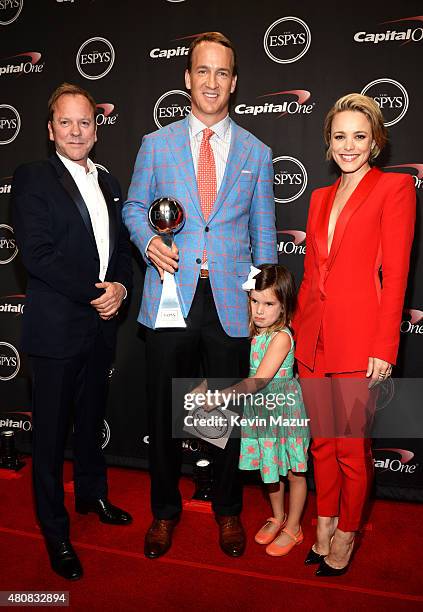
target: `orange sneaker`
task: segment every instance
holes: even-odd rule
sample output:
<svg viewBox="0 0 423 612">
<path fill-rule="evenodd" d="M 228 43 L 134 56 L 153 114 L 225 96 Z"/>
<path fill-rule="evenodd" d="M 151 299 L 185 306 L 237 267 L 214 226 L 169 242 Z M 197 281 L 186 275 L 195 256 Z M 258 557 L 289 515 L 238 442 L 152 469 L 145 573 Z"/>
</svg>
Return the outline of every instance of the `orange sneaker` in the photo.
<svg viewBox="0 0 423 612">
<path fill-rule="evenodd" d="M 283 546 L 281 546 L 276 543 L 276 539 L 266 547 L 266 553 L 272 556 L 283 556 L 288 554 L 292 549 L 295 546 L 302 543 L 304 539 L 303 533 L 301 527 L 300 527 L 297 533 L 293 534 L 289 529 L 283 528 L 279 533 L 285 533 L 292 539 L 289 543 Z"/>
<path fill-rule="evenodd" d="M 288 515 L 284 514 L 284 518 L 280 521 L 273 517 L 268 518 L 265 524 L 257 533 L 254 538 L 257 543 L 262 545 L 269 544 L 274 540 L 280 531 L 284 526 L 286 524 L 287 516 Z"/>
</svg>

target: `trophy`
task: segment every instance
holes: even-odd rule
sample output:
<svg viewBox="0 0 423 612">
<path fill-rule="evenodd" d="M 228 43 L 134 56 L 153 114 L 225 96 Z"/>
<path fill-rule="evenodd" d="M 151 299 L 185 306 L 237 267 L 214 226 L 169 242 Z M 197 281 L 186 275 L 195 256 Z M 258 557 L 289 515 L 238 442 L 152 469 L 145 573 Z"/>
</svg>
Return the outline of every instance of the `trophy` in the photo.
<svg viewBox="0 0 423 612">
<path fill-rule="evenodd" d="M 148 216 L 149 223 L 156 233 L 160 235 L 163 242 L 171 249 L 173 241 L 173 234 L 181 229 L 185 220 L 185 216 L 183 208 L 179 201 L 172 197 L 162 197 L 154 201 L 149 207 Z M 177 327 L 182 328 L 187 327 L 183 317 L 177 293 L 176 283 L 174 274 L 164 271 L 162 290 L 160 302 L 155 324 L 155 328 Z"/>
</svg>

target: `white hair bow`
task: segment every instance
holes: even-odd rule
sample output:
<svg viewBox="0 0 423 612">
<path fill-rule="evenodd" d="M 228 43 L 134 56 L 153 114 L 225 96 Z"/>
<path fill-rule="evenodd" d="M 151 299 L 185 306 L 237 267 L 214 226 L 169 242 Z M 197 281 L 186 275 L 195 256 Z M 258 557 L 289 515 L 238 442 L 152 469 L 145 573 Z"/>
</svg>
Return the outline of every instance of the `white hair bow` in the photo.
<svg viewBox="0 0 423 612">
<path fill-rule="evenodd" d="M 250 290 L 254 290 L 255 288 L 256 282 L 255 278 L 261 271 L 261 270 L 251 265 L 250 267 L 250 271 L 247 280 L 242 285 L 242 289 L 247 291 Z"/>
</svg>

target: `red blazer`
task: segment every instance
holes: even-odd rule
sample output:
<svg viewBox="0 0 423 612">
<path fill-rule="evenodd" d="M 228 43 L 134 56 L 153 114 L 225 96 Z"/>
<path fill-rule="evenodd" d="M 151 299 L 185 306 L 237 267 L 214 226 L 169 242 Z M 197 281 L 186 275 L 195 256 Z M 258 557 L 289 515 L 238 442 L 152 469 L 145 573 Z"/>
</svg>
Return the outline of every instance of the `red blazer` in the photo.
<svg viewBox="0 0 423 612">
<path fill-rule="evenodd" d="M 328 256 L 328 221 L 340 179 L 330 186 L 315 190 L 312 194 L 307 226 L 304 274 L 298 297 L 298 306 L 293 322 L 296 335 L 296 358 L 313 370 L 317 342 L 321 326 L 324 340 L 325 370 L 332 373 L 360 371 L 367 370 L 368 357 L 376 357 L 394 364 L 397 356 L 401 316 L 409 266 L 409 259 L 414 230 L 416 198 L 414 184 L 410 174 L 384 173 L 374 167 L 363 178 L 347 202 L 337 221 L 330 252 Z"/>
</svg>

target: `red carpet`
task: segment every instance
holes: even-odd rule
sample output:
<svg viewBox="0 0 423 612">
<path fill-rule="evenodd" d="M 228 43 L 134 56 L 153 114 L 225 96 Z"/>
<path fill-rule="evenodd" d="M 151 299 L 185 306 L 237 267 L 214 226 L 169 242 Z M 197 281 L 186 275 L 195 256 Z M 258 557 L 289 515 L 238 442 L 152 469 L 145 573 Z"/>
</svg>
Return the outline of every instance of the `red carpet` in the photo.
<svg viewBox="0 0 423 612">
<path fill-rule="evenodd" d="M 143 535 L 150 521 L 148 486 L 148 475 L 144 472 L 114 468 L 109 471 L 110 499 L 133 514 L 135 523 L 128 527 L 110 527 L 99 523 L 95 515 L 74 515 L 72 493 L 67 494 L 67 506 L 71 516 L 72 541 L 82 561 L 85 574 L 81 581 L 70 583 L 57 577 L 50 569 L 40 533 L 33 516 L 30 479 L 30 460 L 17 475 L 0 469 L 0 590 L 64 590 L 70 592 L 70 609 L 75 610 L 105 611 L 160 610 L 259 610 L 274 611 L 289 608 L 320 610 L 332 609 L 386 611 L 423 610 L 423 591 L 421 569 L 421 552 L 423 548 L 423 533 L 421 527 L 421 507 L 416 504 L 382 501 L 374 501 L 362 542 L 350 570 L 344 577 L 330 579 L 315 578 L 313 568 L 304 567 L 303 559 L 313 541 L 314 496 L 310 494 L 303 523 L 305 541 L 286 557 L 278 559 L 270 558 L 253 540 L 254 533 L 271 512 L 259 486 L 245 487 L 243 521 L 248 537 L 247 551 L 241 559 L 230 559 L 221 552 L 217 540 L 217 526 L 211 513 L 188 508 L 175 532 L 173 548 L 165 557 L 152 561 L 143 556 Z M 182 479 L 183 495 L 188 501 L 193 490 L 191 480 Z M 71 480 L 71 465 L 66 463 L 65 481 Z"/>
</svg>

